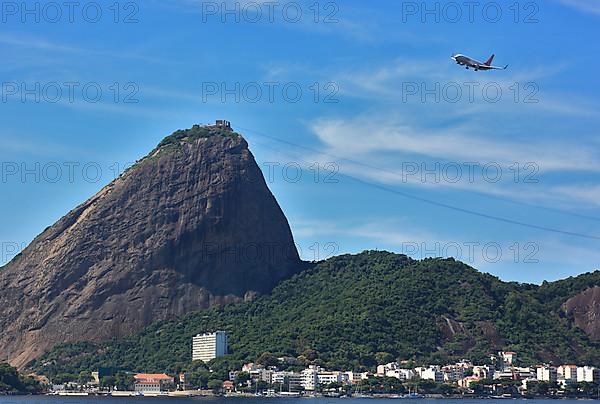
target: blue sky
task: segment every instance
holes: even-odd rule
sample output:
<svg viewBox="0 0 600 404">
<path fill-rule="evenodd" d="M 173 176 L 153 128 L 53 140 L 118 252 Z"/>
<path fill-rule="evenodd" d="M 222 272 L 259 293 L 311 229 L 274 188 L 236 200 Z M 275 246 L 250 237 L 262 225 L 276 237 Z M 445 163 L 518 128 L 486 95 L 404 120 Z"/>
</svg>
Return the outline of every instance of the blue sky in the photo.
<svg viewBox="0 0 600 404">
<path fill-rule="evenodd" d="M 416 257 L 455 256 L 473 266 L 507 280 L 542 282 L 598 269 L 600 262 L 600 217 L 599 78 L 595 71 L 599 61 L 600 8 L 594 0 L 556 0 L 512 2 L 469 2 L 329 1 L 239 1 L 147 0 L 143 2 L 81 2 L 72 10 L 60 2 L 3 2 L 0 35 L 2 94 L 0 130 L 0 221 L 1 262 L 5 262 L 44 229 L 111 181 L 124 167 L 145 155 L 165 136 L 177 129 L 225 117 L 245 136 L 274 193 L 287 216 L 304 259 L 322 259 L 334 254 L 382 248 Z M 507 71 L 475 72 L 456 66 L 449 57 L 458 51 L 485 61 L 494 52 L 496 65 L 511 64 Z"/>
</svg>

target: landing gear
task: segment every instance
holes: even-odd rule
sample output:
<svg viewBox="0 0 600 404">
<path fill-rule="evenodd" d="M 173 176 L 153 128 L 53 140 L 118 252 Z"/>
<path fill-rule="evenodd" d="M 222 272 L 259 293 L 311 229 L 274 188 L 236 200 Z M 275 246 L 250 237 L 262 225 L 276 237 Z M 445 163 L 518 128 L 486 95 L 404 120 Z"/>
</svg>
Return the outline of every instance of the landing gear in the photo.
<svg viewBox="0 0 600 404">
<path fill-rule="evenodd" d="M 470 67 L 466 66 L 466 69 L 469 70 L 469 68 Z"/>
</svg>

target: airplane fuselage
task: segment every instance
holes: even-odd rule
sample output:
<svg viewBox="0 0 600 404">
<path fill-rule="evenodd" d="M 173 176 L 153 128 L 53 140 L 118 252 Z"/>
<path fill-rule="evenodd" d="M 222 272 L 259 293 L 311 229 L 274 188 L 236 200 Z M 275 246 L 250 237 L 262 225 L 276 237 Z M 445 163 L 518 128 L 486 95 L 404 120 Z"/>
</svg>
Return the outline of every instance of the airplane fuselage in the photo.
<svg viewBox="0 0 600 404">
<path fill-rule="evenodd" d="M 458 64 L 466 67 L 466 69 L 472 68 L 476 71 L 481 70 L 494 70 L 505 69 L 509 66 L 503 67 L 498 67 L 490 65 L 493 59 L 493 55 L 487 62 L 481 62 L 471 58 L 465 55 L 457 54 L 451 57 Z"/>
</svg>

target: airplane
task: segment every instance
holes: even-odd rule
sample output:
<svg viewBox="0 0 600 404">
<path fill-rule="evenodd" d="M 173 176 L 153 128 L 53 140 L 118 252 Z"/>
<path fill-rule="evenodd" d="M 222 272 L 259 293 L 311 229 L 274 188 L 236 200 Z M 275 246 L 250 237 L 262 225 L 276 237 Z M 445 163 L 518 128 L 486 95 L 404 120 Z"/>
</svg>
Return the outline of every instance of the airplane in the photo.
<svg viewBox="0 0 600 404">
<path fill-rule="evenodd" d="M 508 68 L 508 64 L 504 67 L 500 67 L 492 66 L 491 64 L 495 56 L 496 55 L 492 55 L 485 63 L 480 62 L 469 57 L 461 54 L 456 54 L 451 57 L 457 64 L 466 66 L 466 69 L 472 68 L 476 71 L 481 70 L 487 71 L 488 70 L 505 70 Z"/>
</svg>

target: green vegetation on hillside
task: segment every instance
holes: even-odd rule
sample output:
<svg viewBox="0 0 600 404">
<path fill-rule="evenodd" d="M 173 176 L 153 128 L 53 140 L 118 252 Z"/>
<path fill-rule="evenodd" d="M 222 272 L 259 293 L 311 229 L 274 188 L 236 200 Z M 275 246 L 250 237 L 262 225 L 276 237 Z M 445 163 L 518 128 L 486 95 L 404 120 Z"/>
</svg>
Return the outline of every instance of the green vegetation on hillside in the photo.
<svg viewBox="0 0 600 404">
<path fill-rule="evenodd" d="M 223 128 L 218 128 L 211 126 L 194 125 L 192 128 L 180 130 L 176 131 L 171 135 L 162 140 L 157 147 L 156 150 L 172 146 L 177 146 L 182 142 L 190 143 L 201 138 L 208 138 L 214 136 L 224 136 L 237 137 L 241 135 L 233 131 Z"/>
<path fill-rule="evenodd" d="M 181 144 L 192 143 L 199 139 L 217 136 L 231 137 L 235 138 L 241 136 L 240 134 L 228 129 L 204 125 L 193 125 L 193 127 L 188 129 L 181 129 L 176 131 L 162 140 L 148 155 L 126 170 L 123 174 L 125 176 L 135 169 L 154 162 L 160 157 L 166 154 L 179 150 Z"/>
<path fill-rule="evenodd" d="M 32 393 L 36 393 L 40 391 L 41 387 L 37 381 L 30 377 L 26 377 L 19 374 L 16 368 L 13 367 L 6 363 L 0 363 L 0 394 L 5 393 L 12 393 L 10 394 L 18 393 L 25 394 Z"/>
<path fill-rule="evenodd" d="M 383 252 L 365 252 L 358 255 L 339 256 L 317 264 L 277 286 L 270 294 L 259 297 L 254 301 L 200 311 L 175 320 L 155 323 L 130 338 L 101 344 L 71 344 L 60 346 L 30 365 L 37 371 L 50 375 L 67 372 L 74 374 L 101 366 L 137 371 L 174 371 L 191 366 L 191 338 L 197 333 L 221 329 L 229 333 L 231 355 L 221 360 L 237 366 L 244 361 L 254 361 L 265 352 L 297 358 L 300 364 L 314 363 L 334 369 L 371 369 L 379 363 L 395 359 L 412 359 L 417 363 L 441 363 L 463 358 L 486 363 L 490 353 L 503 349 L 516 350 L 523 364 L 554 361 L 569 363 L 600 363 L 600 344 L 593 341 L 561 315 L 561 305 L 565 300 L 589 286 L 600 284 L 600 272 L 541 286 L 504 282 L 493 276 L 478 271 L 452 259 L 430 259 L 414 261 L 404 256 Z"/>
</svg>

